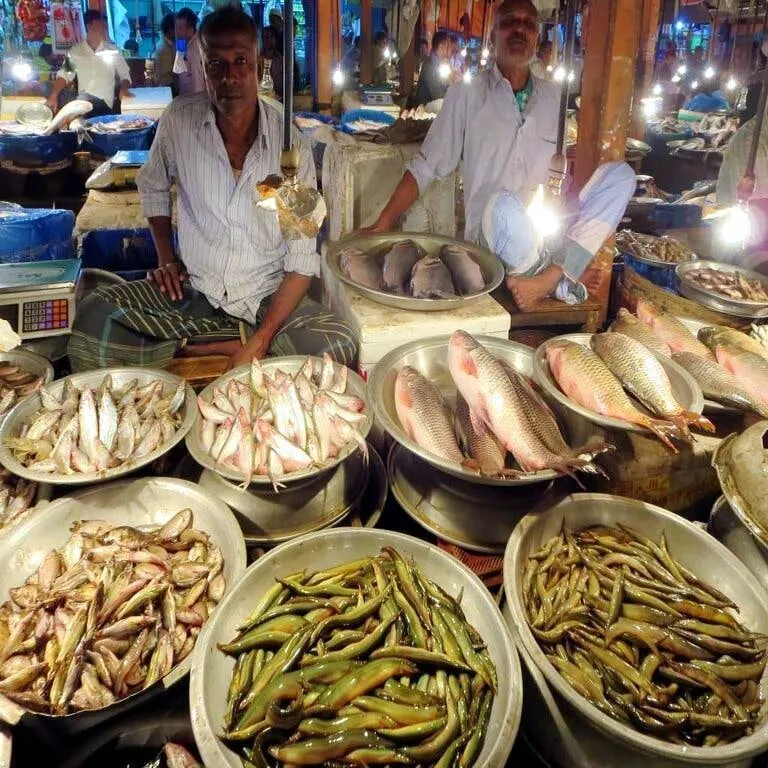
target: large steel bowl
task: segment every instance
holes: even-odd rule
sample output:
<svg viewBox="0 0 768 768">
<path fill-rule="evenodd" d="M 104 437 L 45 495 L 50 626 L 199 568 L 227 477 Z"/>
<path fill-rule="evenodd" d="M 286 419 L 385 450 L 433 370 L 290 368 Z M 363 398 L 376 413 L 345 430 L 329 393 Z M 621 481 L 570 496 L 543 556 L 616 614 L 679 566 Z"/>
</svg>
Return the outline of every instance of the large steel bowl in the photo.
<svg viewBox="0 0 768 768">
<path fill-rule="evenodd" d="M 201 438 L 203 420 L 202 417 L 188 433 L 186 439 L 187 449 L 198 464 L 226 478 L 242 482 L 247 478 L 236 469 L 218 464 L 202 447 Z M 284 474 L 277 480 L 285 484 L 294 484 L 298 482 L 310 482 L 320 474 L 325 473 L 345 460 L 360 447 L 355 443 L 350 443 L 342 449 L 336 457 L 330 459 L 321 466 Z M 358 374 L 349 369 L 347 383 L 347 392 L 361 399 L 366 403 L 365 410 L 366 418 L 357 429 L 366 438 L 373 424 L 373 413 L 367 398 L 366 384 Z M 297 374 L 308 358 L 298 355 L 264 359 L 261 364 L 263 372 L 271 375 L 280 370 L 290 375 Z M 232 379 L 247 381 L 250 376 L 250 364 L 232 370 L 215 380 L 198 395 L 208 402 L 212 401 L 214 387 L 223 390 Z M 261 488 L 272 485 L 270 478 L 264 475 L 254 475 L 250 485 Z M 338 369 L 341 365 L 334 362 L 334 368 Z"/>
<path fill-rule="evenodd" d="M 451 407 L 455 407 L 457 390 L 449 371 L 447 359 L 448 337 L 440 336 L 413 341 L 398 347 L 380 360 L 369 377 L 368 383 L 370 398 L 376 413 L 377 421 L 397 442 L 441 471 L 466 481 L 484 485 L 513 486 L 552 481 L 561 474 L 554 470 L 544 470 L 530 473 L 514 478 L 487 477 L 465 470 L 460 466 L 440 458 L 420 446 L 405 433 L 397 414 L 394 395 L 397 373 L 406 365 L 412 366 L 433 382 Z M 493 355 L 507 362 L 518 371 L 530 377 L 532 373 L 533 350 L 519 343 L 486 336 L 473 337 Z M 584 445 L 591 434 L 574 421 L 566 425 L 566 439 L 574 445 Z"/>
<path fill-rule="evenodd" d="M 498 768 L 504 765 L 515 740 L 522 710 L 521 672 L 518 655 L 498 607 L 478 577 L 456 559 L 424 541 L 395 532 L 352 528 L 337 528 L 308 535 L 279 546 L 252 564 L 235 589 L 226 597 L 200 635 L 195 650 L 190 685 L 190 706 L 195 739 L 204 764 L 210 766 L 240 768 L 240 757 L 216 737 L 221 730 L 234 660 L 218 650 L 217 644 L 228 642 L 252 610 L 256 602 L 275 582 L 275 578 L 294 572 L 298 562 L 319 570 L 380 552 L 382 546 L 393 546 L 406 558 L 414 558 L 426 575 L 450 594 L 463 594 L 461 604 L 467 617 L 486 643 L 498 675 L 498 692 L 494 700 L 486 742 L 473 768 Z"/>
<path fill-rule="evenodd" d="M 173 478 L 146 478 L 133 480 L 125 480 L 84 490 L 74 496 L 55 500 L 0 539 L 0 600 L 5 600 L 9 589 L 21 585 L 27 577 L 37 569 L 48 551 L 63 546 L 69 537 L 71 525 L 78 520 L 101 519 L 115 524 L 147 529 L 159 527 L 181 510 L 187 508 L 193 511 L 193 526 L 206 532 L 223 553 L 226 584 L 225 596 L 231 592 L 244 572 L 246 565 L 246 550 L 241 531 L 232 513 L 225 504 L 193 483 Z M 192 653 L 158 683 L 102 709 L 77 712 L 60 717 L 24 711 L 22 719 L 39 718 L 70 733 L 80 732 L 146 701 L 181 680 L 189 671 L 192 661 Z"/>
<path fill-rule="evenodd" d="M 100 472 L 64 474 L 32 471 L 16 459 L 6 443 L 9 438 L 19 436 L 22 428 L 42 407 L 39 393 L 35 393 L 22 400 L 9 412 L 0 425 L 0 463 L 15 475 L 34 481 L 56 485 L 81 485 L 98 483 L 118 478 L 150 464 L 173 448 L 184 438 L 196 419 L 197 408 L 193 389 L 187 383 L 185 400 L 180 410 L 182 421 L 171 440 L 162 444 L 154 451 L 139 459 L 131 459 L 117 467 Z M 163 382 L 164 392 L 169 393 L 184 383 L 184 379 L 166 371 L 125 367 L 79 373 L 54 382 L 45 388 L 56 397 L 61 397 L 65 381 L 69 380 L 76 389 L 92 388 L 96 390 L 107 374 L 111 375 L 115 387 L 122 388 L 135 379 L 141 386 L 157 379 Z"/>
<path fill-rule="evenodd" d="M 39 376 L 42 378 L 44 384 L 50 383 L 54 378 L 54 372 L 53 367 L 47 359 L 40 355 L 19 347 L 6 352 L 0 352 L 0 363 L 9 363 L 16 365 L 25 372 Z"/>
<path fill-rule="evenodd" d="M 707 268 L 716 269 L 725 273 L 740 273 L 745 277 L 751 280 L 758 280 L 768 290 L 768 278 L 760 273 L 735 265 L 712 261 L 699 261 L 679 264 L 676 268 L 679 292 L 687 298 L 714 310 L 738 317 L 751 318 L 761 318 L 768 317 L 768 302 L 764 302 L 734 298 L 725 295 L 703 287 L 690 278 L 690 273 L 698 269 Z"/>
<path fill-rule="evenodd" d="M 548 345 L 563 340 L 580 344 L 590 349 L 591 334 L 583 333 L 574 333 L 562 335 L 546 341 L 535 352 L 533 358 L 533 377 L 547 395 L 557 401 L 562 407 L 571 411 L 603 428 L 648 434 L 648 429 L 617 418 L 604 416 L 581 405 L 570 398 L 561 390 L 549 367 L 546 352 Z M 704 404 L 703 396 L 699 385 L 687 371 L 667 357 L 652 352 L 656 356 L 668 375 L 675 399 L 684 409 L 700 414 Z M 642 412 L 654 416 L 645 407 L 630 395 L 635 406 Z"/>
<path fill-rule="evenodd" d="M 640 501 L 604 494 L 572 494 L 546 513 L 526 516 L 513 532 L 504 555 L 504 579 L 505 591 L 515 630 L 515 640 L 544 675 L 549 686 L 576 716 L 593 738 L 597 735 L 611 739 L 618 747 L 614 745 L 612 765 L 624 765 L 623 754 L 644 755 L 653 765 L 678 766 L 694 764 L 702 766 L 748 765 L 750 758 L 768 749 L 768 720 L 764 719 L 754 732 L 729 745 L 709 747 L 679 746 L 644 734 L 604 714 L 575 691 L 556 670 L 542 651 L 528 626 L 522 592 L 523 571 L 529 556 L 562 530 L 571 531 L 594 525 L 625 525 L 654 540 L 665 534 L 670 550 L 676 559 L 703 580 L 715 585 L 738 604 L 740 621 L 753 632 L 768 632 L 768 607 L 764 589 L 745 566 L 718 541 L 694 524 L 669 511 Z M 761 687 L 763 692 L 768 681 L 768 669 L 763 676 Z M 764 701 L 763 716 L 768 706 Z"/>
<path fill-rule="evenodd" d="M 340 241 L 327 244 L 326 259 L 329 267 L 336 277 L 353 288 L 368 299 L 397 309 L 416 311 L 430 311 L 458 309 L 498 288 L 505 274 L 504 266 L 497 256 L 488 251 L 471 244 L 451 238 L 427 233 L 397 232 L 354 236 Z M 437 256 L 444 245 L 457 245 L 467 250 L 482 272 L 485 279 L 485 285 L 482 291 L 470 295 L 441 299 L 428 299 L 400 296 L 387 291 L 372 289 L 355 283 L 345 276 L 340 265 L 340 256 L 342 251 L 348 248 L 357 248 L 363 252 L 375 254 L 383 259 L 384 255 L 397 243 L 408 239 L 412 240 L 429 255 Z"/>
</svg>

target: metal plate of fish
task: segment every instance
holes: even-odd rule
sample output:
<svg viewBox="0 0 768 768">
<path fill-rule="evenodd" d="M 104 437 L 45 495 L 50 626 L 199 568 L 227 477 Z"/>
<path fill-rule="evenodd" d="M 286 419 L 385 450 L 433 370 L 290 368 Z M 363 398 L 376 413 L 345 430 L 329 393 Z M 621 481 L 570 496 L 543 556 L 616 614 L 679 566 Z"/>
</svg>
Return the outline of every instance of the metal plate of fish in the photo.
<svg viewBox="0 0 768 768">
<path fill-rule="evenodd" d="M 276 492 L 269 486 L 253 486 L 248 490 L 241 490 L 237 484 L 206 468 L 198 483 L 213 495 L 225 502 L 235 513 L 247 543 L 254 546 L 272 546 L 295 537 L 331 526 L 341 521 L 357 505 L 366 489 L 369 472 L 361 453 L 357 451 L 330 471 L 314 477 L 310 482 L 291 485 Z"/>
<path fill-rule="evenodd" d="M 7 443 L 10 438 L 18 437 L 22 429 L 43 408 L 40 393 L 35 393 L 17 404 L 0 423 L 0 463 L 15 475 L 29 480 L 56 485 L 82 485 L 98 483 L 124 476 L 150 464 L 165 454 L 181 441 L 191 428 L 197 417 L 197 409 L 194 390 L 187 383 L 185 398 L 179 410 L 181 421 L 171 439 L 161 443 L 155 450 L 140 458 L 130 458 L 119 466 L 96 472 L 75 472 L 68 474 L 61 472 L 47 472 L 32 470 L 17 460 Z M 114 388 L 122 389 L 135 380 L 140 387 L 154 381 L 162 381 L 164 393 L 175 390 L 185 382 L 182 378 L 166 371 L 150 369 L 125 367 L 98 370 L 76 374 L 52 383 L 45 389 L 52 395 L 61 400 L 66 380 L 79 390 L 87 388 L 97 390 L 108 373 L 112 378 Z"/>
<path fill-rule="evenodd" d="M 592 334 L 582 333 L 574 333 L 559 336 L 549 340 L 540 346 L 533 355 L 533 378 L 548 396 L 565 408 L 592 422 L 602 428 L 650 434 L 645 428 L 617 418 L 608 417 L 586 408 L 571 399 L 563 393 L 550 370 L 546 350 L 547 344 L 562 340 L 578 343 L 589 349 Z M 700 387 L 688 372 L 665 356 L 653 353 L 663 366 L 669 378 L 675 399 L 684 409 L 697 413 L 702 412 L 704 402 Z M 629 399 L 643 413 L 653 415 L 630 394 Z"/>
<path fill-rule="evenodd" d="M 638 761 L 614 763 L 615 747 L 606 753 L 611 755 L 610 765 L 663 765 L 672 768 L 694 765 L 710 768 L 714 766 L 749 766 L 752 758 L 768 749 L 768 721 L 764 717 L 753 733 L 726 745 L 707 747 L 671 743 L 643 733 L 610 717 L 584 698 L 559 674 L 543 652 L 529 627 L 523 599 L 523 575 L 528 558 L 562 530 L 569 532 L 596 525 L 614 526 L 622 524 L 657 542 L 664 533 L 670 552 L 677 561 L 709 584 L 715 585 L 739 606 L 738 621 L 752 632 L 768 633 L 768 605 L 763 587 L 734 554 L 700 527 L 665 509 L 641 501 L 605 494 L 580 493 L 571 495 L 546 512 L 526 516 L 514 530 L 504 555 L 504 586 L 513 623 L 517 631 L 513 633 L 515 643 L 527 653 L 544 676 L 549 687 L 591 734 L 609 737 L 605 750 L 617 743 L 622 747 L 620 754 L 631 753 Z M 765 691 L 768 678 L 766 670 L 760 686 L 761 692 Z M 645 755 L 646 763 L 638 762 Z M 767 705 L 763 702 L 763 716 Z"/>
<path fill-rule="evenodd" d="M 630 230 L 623 230 L 616 235 L 616 247 L 621 252 L 626 252 L 642 263 L 657 267 L 666 267 L 673 268 L 676 264 L 689 261 L 698 260 L 696 254 L 687 246 L 671 237 L 660 237 L 634 232 Z"/>
<path fill-rule="evenodd" d="M 438 470 L 474 484 L 497 486 L 517 486 L 550 481 L 560 476 L 560 472 L 550 469 L 529 473 L 518 477 L 486 476 L 466 470 L 457 464 L 440 458 L 420 446 L 406 434 L 398 418 L 394 394 L 398 371 L 405 366 L 413 366 L 435 385 L 451 409 L 455 411 L 457 389 L 449 371 L 447 357 L 448 337 L 433 337 L 407 343 L 394 350 L 381 359 L 369 376 L 368 385 L 369 396 L 377 417 L 377 422 L 399 443 Z M 509 363 L 513 368 L 529 377 L 533 374 L 533 350 L 529 347 L 510 341 L 487 336 L 475 336 L 476 340 L 494 356 Z M 585 445 L 594 432 L 590 423 L 582 419 L 559 419 L 566 441 L 571 445 Z"/>
<path fill-rule="evenodd" d="M 552 484 L 506 489 L 463 481 L 439 471 L 396 442 L 390 450 L 388 464 L 391 492 L 399 504 L 410 517 L 429 532 L 449 542 L 473 551 L 492 554 L 502 553 L 514 527 L 527 513 L 548 508 L 556 501 L 551 492 Z"/>
<path fill-rule="evenodd" d="M 46 385 L 53 381 L 54 377 L 53 367 L 47 359 L 39 355 L 21 348 L 0 353 L 0 392 L 10 388 L 16 392 L 16 402 L 42 384 Z M 4 382 L 2 368 L 12 372 L 14 368 L 19 369 L 10 374 L 12 381 Z M 4 411 L 0 408 L 0 416 L 8 412 L 9 408 Z M 22 373 L 27 375 L 22 377 Z"/>
<path fill-rule="evenodd" d="M 203 419 L 201 418 L 189 432 L 186 437 L 186 445 L 190 454 L 201 466 L 226 478 L 242 482 L 245 478 L 238 470 L 218 464 L 215 459 L 203 449 L 201 432 Z M 322 466 L 286 473 L 279 477 L 280 483 L 289 484 L 312 481 L 317 476 L 325 473 L 345 460 L 358 449 L 357 443 L 351 442 L 341 449 L 336 457 L 328 459 Z M 358 429 L 363 438 L 367 437 L 373 422 L 373 411 L 368 400 L 366 384 L 358 374 L 349 369 L 347 376 L 347 385 L 346 392 L 365 401 L 365 420 L 359 424 Z M 265 374 L 274 375 L 280 370 L 292 376 L 300 370 L 307 360 L 307 356 L 298 355 L 264 359 L 261 363 L 261 368 Z M 211 383 L 200 393 L 200 397 L 211 403 L 214 389 L 223 390 L 232 379 L 249 382 L 250 365 L 245 365 L 228 372 Z M 268 475 L 253 474 L 251 486 L 271 487 L 272 483 Z M 334 362 L 334 371 L 341 367 Z"/>
<path fill-rule="evenodd" d="M 700 269 L 712 269 L 720 271 L 726 274 L 740 274 L 750 280 L 758 280 L 768 292 L 768 278 L 754 271 L 734 265 L 711 261 L 701 261 L 679 264 L 676 268 L 679 292 L 685 297 L 711 309 L 738 317 L 755 318 L 768 317 L 768 302 L 754 301 L 730 297 L 721 293 L 705 288 L 690 277 L 690 273 Z"/>
<path fill-rule="evenodd" d="M 365 297 L 373 301 L 401 310 L 424 311 L 450 310 L 462 307 L 496 289 L 502 282 L 505 272 L 502 262 L 493 254 L 472 244 L 452 238 L 426 233 L 391 232 L 380 234 L 355 236 L 326 245 L 326 260 L 331 270 L 338 279 L 349 285 Z M 405 240 L 411 240 L 429 256 L 438 256 L 443 246 L 450 245 L 458 246 L 467 251 L 470 256 L 481 269 L 485 282 L 483 290 L 469 295 L 446 298 L 416 298 L 412 296 L 398 295 L 392 292 L 366 287 L 349 279 L 343 272 L 340 262 L 341 253 L 347 249 L 354 248 L 383 260 L 385 254 L 396 244 Z"/>
<path fill-rule="evenodd" d="M 508 629 L 494 600 L 479 578 L 457 559 L 434 546 L 417 538 L 389 531 L 341 527 L 309 534 L 275 548 L 252 564 L 235 588 L 224 600 L 202 631 L 195 651 L 190 681 L 190 711 L 197 745 L 205 765 L 218 768 L 241 768 L 240 752 L 229 748 L 220 738 L 234 659 L 218 650 L 217 645 L 229 641 L 237 628 L 250 614 L 258 598 L 274 585 L 276 577 L 283 577 L 305 566 L 312 569 L 330 568 L 351 560 L 378 554 L 384 546 L 394 547 L 407 561 L 414 559 L 426 576 L 451 595 L 462 594 L 461 605 L 468 620 L 484 640 L 498 675 L 498 692 L 493 702 L 488 729 L 494 738 L 487 738 L 473 766 L 477 768 L 498 768 L 505 765 L 516 737 L 522 711 L 523 698 L 522 679 L 518 655 Z"/>
<path fill-rule="evenodd" d="M 194 527 L 207 533 L 221 552 L 224 560 L 223 572 L 226 580 L 225 596 L 231 591 L 245 571 L 246 563 L 245 543 L 234 515 L 224 503 L 194 483 L 170 478 L 144 478 L 133 480 L 125 480 L 84 490 L 73 496 L 55 500 L 0 539 L 0 595 L 5 599 L 9 589 L 20 586 L 26 577 L 37 570 L 49 550 L 60 548 L 67 542 L 72 524 L 81 520 L 95 519 L 145 530 L 152 530 L 162 525 L 183 509 L 192 509 Z M 102 709 L 81 711 L 59 717 L 23 711 L 23 719 L 39 718 L 70 733 L 80 732 L 146 701 L 182 679 L 189 671 L 193 655 L 190 654 L 155 685 Z"/>
</svg>

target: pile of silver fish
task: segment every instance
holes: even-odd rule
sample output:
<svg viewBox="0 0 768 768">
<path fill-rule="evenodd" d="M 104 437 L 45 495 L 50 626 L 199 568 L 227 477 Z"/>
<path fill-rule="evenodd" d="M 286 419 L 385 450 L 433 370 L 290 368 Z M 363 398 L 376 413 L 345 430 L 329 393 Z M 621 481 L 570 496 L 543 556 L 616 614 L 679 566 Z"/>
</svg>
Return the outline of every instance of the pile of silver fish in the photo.
<svg viewBox="0 0 768 768">
<path fill-rule="evenodd" d="M 637 307 L 637 317 L 622 308 L 610 330 L 632 337 L 651 350 L 670 357 L 690 374 L 700 386 L 705 398 L 740 410 L 756 413 L 768 418 L 768 350 L 757 340 L 746 334 L 731 328 L 715 326 L 701 328 L 696 336 L 674 316 L 663 312 L 649 302 L 640 300 Z"/>
<path fill-rule="evenodd" d="M 590 342 L 591 349 L 569 340 L 561 339 L 547 343 L 546 350 L 549 367 L 560 388 L 571 400 L 596 413 L 642 426 L 654 434 L 673 451 L 678 451 L 671 439 L 693 441 L 689 426 L 714 432 L 714 427 L 709 420 L 699 414 L 685 410 L 675 398 L 669 378 L 663 366 L 653 352 L 634 339 L 619 332 L 611 332 L 592 335 Z M 631 394 L 658 418 L 651 417 L 632 402 L 627 392 Z"/>
<path fill-rule="evenodd" d="M 211 402 L 199 395 L 198 406 L 203 419 L 200 428 L 202 450 L 219 464 L 242 474 L 245 488 L 255 475 L 267 475 L 277 489 L 280 477 L 288 473 L 322 466 L 353 442 L 359 446 L 366 460 L 368 456 L 367 443 L 358 428 L 366 420 L 364 400 L 346 392 L 348 368 L 335 365 L 327 353 L 322 360 L 309 357 L 294 377 L 279 369 L 273 376 L 264 373 L 257 359 L 252 362 L 249 374 L 240 379 L 231 379 L 224 390 L 214 387 Z"/>
<path fill-rule="evenodd" d="M 768 290 L 762 280 L 749 278 L 740 271 L 726 271 L 711 267 L 700 267 L 687 273 L 686 277 L 702 288 L 727 297 L 743 300 L 768 303 Z"/>
<path fill-rule="evenodd" d="M 549 469 L 570 474 L 577 470 L 598 472 L 591 460 L 594 455 L 610 447 L 603 444 L 589 448 L 572 449 L 566 444 L 553 413 L 529 380 L 504 362 L 497 359 L 465 331 L 456 331 L 450 338 L 448 346 L 448 367 L 458 391 L 455 417 L 434 384 L 413 367 L 406 366 L 398 372 L 395 387 L 395 404 L 398 417 L 405 432 L 421 447 L 443 460 L 454 463 L 471 472 L 479 472 L 487 476 L 518 477 L 526 473 Z M 512 453 L 518 468 L 507 466 L 507 452 Z"/>
<path fill-rule="evenodd" d="M 523 573 L 522 595 L 531 632 L 555 669 L 575 690 L 605 714 L 644 733 L 681 745 L 711 746 L 729 743 L 753 731 L 760 720 L 760 683 L 765 666 L 765 637 L 748 631 L 733 617 L 739 608 L 721 592 L 695 576 L 672 556 L 663 535 L 657 543 L 628 528 L 596 527 L 556 535 L 529 558 Z"/>
<path fill-rule="evenodd" d="M 15 476 L 7 470 L 3 469 L 0 473 L 0 533 L 19 522 L 25 512 L 31 508 L 37 491 L 37 484 Z"/>
<path fill-rule="evenodd" d="M 271 765 L 270 754 L 280 766 L 401 765 L 429 767 L 472 766 L 481 752 L 498 683 L 496 670 L 482 639 L 466 619 L 459 602 L 426 577 L 416 563 L 407 561 L 389 546 L 378 556 L 365 558 L 309 575 L 304 572 L 285 577 L 264 595 L 235 638 L 219 649 L 237 659 L 228 692 L 223 737 L 242 757 L 244 766 Z"/>
<path fill-rule="evenodd" d="M 158 379 L 141 386 L 134 380 L 121 389 L 115 387 L 108 373 L 96 391 L 90 388 L 78 390 L 69 379 L 65 380 L 61 399 L 40 388 L 41 409 L 22 429 L 19 435 L 7 439 L 6 443 L 18 461 L 31 470 L 38 472 L 67 474 L 101 472 L 144 458 L 174 438 L 183 419 L 181 406 L 185 403 L 186 384 L 182 381 L 177 388 L 166 390 L 163 381 Z"/>
<path fill-rule="evenodd" d="M 36 391 L 42 386 L 43 380 L 41 376 L 25 371 L 19 365 L 9 362 L 0 362 L 0 417 L 8 412 L 18 400 Z"/>
<path fill-rule="evenodd" d="M 153 121 L 145 117 L 137 116 L 104 122 L 98 121 L 87 126 L 88 133 L 107 134 L 113 134 L 148 128 L 152 125 Z"/>
<path fill-rule="evenodd" d="M 30 710 L 62 716 L 73 711 L 102 708 L 153 685 L 191 652 L 203 624 L 224 594 L 223 557 L 206 533 L 192 528 L 193 513 L 186 508 L 157 530 L 149 532 L 98 520 L 77 521 L 72 527 L 72 534 L 62 548 L 48 552 L 37 569 L 22 586 L 9 590 L 9 600 L 0 607 L 0 693 Z"/>
<path fill-rule="evenodd" d="M 675 239 L 667 236 L 657 237 L 646 235 L 640 235 L 630 230 L 623 230 L 616 234 L 616 245 L 621 250 L 637 256 L 668 263 L 679 263 L 691 260 L 693 256 L 691 250 Z"/>
<path fill-rule="evenodd" d="M 484 290 L 486 282 L 481 269 L 468 250 L 458 245 L 444 245 L 438 256 L 427 255 L 423 249 L 410 239 L 396 243 L 383 257 L 377 254 L 366 253 L 356 248 L 347 248 L 340 255 L 340 266 L 345 276 L 352 282 L 371 289 L 390 292 L 397 295 L 428 299 L 450 298 L 476 294 Z"/>
</svg>

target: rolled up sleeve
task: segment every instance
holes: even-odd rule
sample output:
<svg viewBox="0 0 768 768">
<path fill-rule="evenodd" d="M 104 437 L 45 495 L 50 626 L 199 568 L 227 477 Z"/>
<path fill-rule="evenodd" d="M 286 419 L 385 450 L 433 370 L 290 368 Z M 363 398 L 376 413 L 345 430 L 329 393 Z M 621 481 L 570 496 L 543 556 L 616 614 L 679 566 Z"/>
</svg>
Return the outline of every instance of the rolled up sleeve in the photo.
<svg viewBox="0 0 768 768">
<path fill-rule="evenodd" d="M 434 121 L 422 145 L 420 152 L 413 157 L 408 168 L 416 180 L 421 195 L 434 180 L 444 178 L 456 170 L 462 156 L 466 119 L 467 87 L 463 84 L 457 84 L 448 89 L 440 112 Z"/>
<path fill-rule="evenodd" d="M 172 126 L 172 114 L 169 110 L 160 120 L 156 136 L 151 148 L 147 163 L 141 169 L 137 178 L 137 184 L 141 202 L 142 212 L 145 217 L 171 216 L 171 188 L 177 177 L 177 171 Z"/>
</svg>

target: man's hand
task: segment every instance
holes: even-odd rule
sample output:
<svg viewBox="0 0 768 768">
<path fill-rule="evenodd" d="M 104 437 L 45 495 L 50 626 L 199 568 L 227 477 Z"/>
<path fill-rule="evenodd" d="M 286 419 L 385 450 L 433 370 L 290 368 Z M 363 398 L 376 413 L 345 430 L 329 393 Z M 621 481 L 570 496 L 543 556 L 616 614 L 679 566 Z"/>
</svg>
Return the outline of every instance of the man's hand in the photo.
<svg viewBox="0 0 768 768">
<path fill-rule="evenodd" d="M 130 89 L 126 87 L 121 87 L 119 93 L 119 97 L 122 102 L 128 99 L 133 99 L 134 95 Z"/>
<path fill-rule="evenodd" d="M 152 280 L 162 293 L 166 294 L 171 301 L 181 301 L 183 293 L 182 288 L 182 283 L 188 280 L 188 275 L 183 265 L 177 261 L 173 261 L 160 266 L 156 269 L 147 273 L 147 277 Z"/>
<path fill-rule="evenodd" d="M 231 356 L 229 364 L 229 370 L 250 363 L 254 358 L 260 360 L 266 357 L 271 341 L 266 334 L 257 330 L 239 352 Z"/>
<path fill-rule="evenodd" d="M 56 114 L 58 107 L 58 97 L 51 95 L 46 100 L 44 105 L 51 109 L 54 114 Z"/>
</svg>

